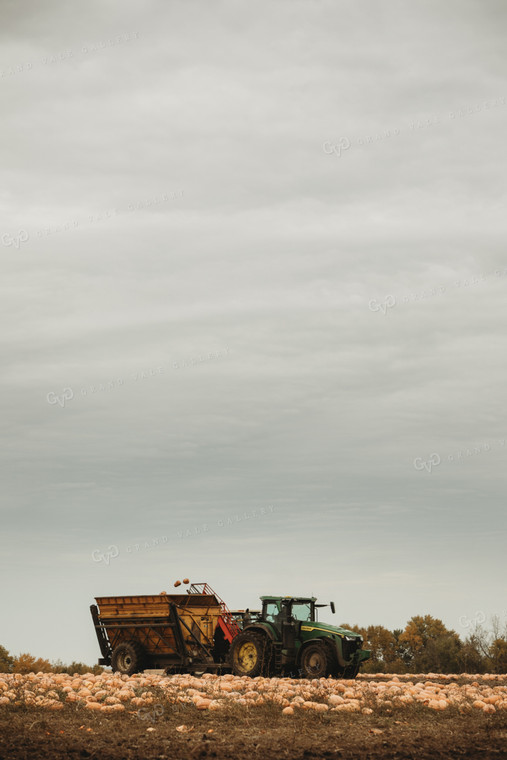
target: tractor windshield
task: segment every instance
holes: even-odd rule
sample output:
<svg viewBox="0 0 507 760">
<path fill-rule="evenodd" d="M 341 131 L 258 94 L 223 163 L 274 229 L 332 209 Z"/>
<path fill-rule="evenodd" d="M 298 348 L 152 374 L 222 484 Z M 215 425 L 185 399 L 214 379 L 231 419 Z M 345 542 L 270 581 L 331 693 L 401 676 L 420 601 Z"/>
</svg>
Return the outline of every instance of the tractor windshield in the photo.
<svg viewBox="0 0 507 760">
<path fill-rule="evenodd" d="M 271 601 L 273 602 L 265 602 L 264 613 L 264 618 L 269 622 L 274 623 L 278 623 L 280 618 L 280 602 Z"/>
<path fill-rule="evenodd" d="M 292 616 L 297 620 L 305 622 L 313 620 L 312 613 L 312 606 L 310 602 L 300 603 L 294 602 L 292 606 Z"/>
</svg>

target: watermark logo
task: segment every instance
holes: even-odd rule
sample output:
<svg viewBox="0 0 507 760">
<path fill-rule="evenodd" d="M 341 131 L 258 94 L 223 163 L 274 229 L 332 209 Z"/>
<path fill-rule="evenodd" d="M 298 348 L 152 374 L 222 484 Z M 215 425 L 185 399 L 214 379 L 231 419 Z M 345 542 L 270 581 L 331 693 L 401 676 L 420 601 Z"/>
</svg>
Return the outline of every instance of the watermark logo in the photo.
<svg viewBox="0 0 507 760">
<path fill-rule="evenodd" d="M 441 462 L 441 458 L 437 453 L 433 453 L 428 460 L 423 461 L 420 457 L 415 458 L 413 463 L 416 470 L 421 470 L 426 469 L 430 474 L 433 467 L 438 466 Z"/>
<path fill-rule="evenodd" d="M 143 707 L 138 710 L 137 716 L 140 720 L 154 722 L 164 714 L 164 708 L 162 704 L 157 704 L 151 707 Z"/>
<path fill-rule="evenodd" d="M 336 144 L 329 141 L 324 142 L 322 147 L 323 151 L 326 155 L 330 155 L 334 153 L 339 157 L 341 156 L 342 152 L 348 149 L 351 144 L 349 138 L 342 137 Z"/>
<path fill-rule="evenodd" d="M 396 304 L 396 298 L 392 295 L 387 295 L 383 302 L 378 302 L 374 299 L 370 300 L 369 305 L 369 310 L 376 312 L 381 311 L 385 316 L 388 309 L 393 308 Z"/>
<path fill-rule="evenodd" d="M 443 296 L 444 294 L 449 295 L 457 291 L 464 292 L 472 287 L 489 281 L 489 284 L 500 279 L 507 277 L 507 267 L 504 266 L 488 273 L 482 273 L 468 276 L 464 279 L 449 281 L 445 284 L 427 286 L 424 288 L 410 293 L 400 294 L 398 296 L 390 295 L 381 303 L 373 299 L 369 301 L 369 308 L 373 311 L 381 311 L 385 315 L 388 308 L 392 308 L 395 305 L 404 305 L 417 303 L 421 303 L 430 299 Z"/>
<path fill-rule="evenodd" d="M 111 559 L 113 559 L 119 556 L 119 548 L 115 545 L 110 545 L 104 553 L 100 550 L 94 550 L 92 553 L 92 558 L 94 562 L 105 562 L 106 565 L 109 565 Z"/>
<path fill-rule="evenodd" d="M 8 247 L 13 246 L 17 249 L 19 249 L 21 245 L 29 240 L 29 234 L 25 229 L 18 230 L 18 235 L 12 236 L 8 233 L 4 233 L 2 236 L 2 242 L 4 246 Z"/>
<path fill-rule="evenodd" d="M 151 368 L 147 370 L 140 370 L 130 374 L 132 380 L 137 383 L 142 380 L 146 380 L 154 377 L 163 375 L 167 371 L 172 371 L 194 367 L 205 362 L 212 361 L 230 355 L 230 349 L 227 348 L 222 351 L 214 352 L 210 352 L 178 361 L 173 361 L 172 364 L 161 365 L 156 368 Z M 110 391 L 123 386 L 127 383 L 130 382 L 128 378 L 118 378 L 118 379 L 103 383 L 99 383 L 85 387 L 76 390 L 76 398 L 84 397 L 100 392 Z M 72 388 L 66 387 L 62 398 L 51 391 L 46 397 L 49 404 L 60 404 L 60 406 L 65 406 L 65 401 L 74 398 L 74 394 Z"/>
<path fill-rule="evenodd" d="M 252 519 L 264 517 L 274 514 L 275 508 L 272 504 L 265 507 L 261 507 L 230 515 L 217 520 L 213 523 L 202 524 L 176 531 L 171 537 L 172 541 L 201 536 L 217 528 L 224 529 Z M 111 559 L 117 558 L 122 551 L 123 558 L 127 554 L 135 554 L 168 544 L 169 536 L 163 535 L 152 539 L 124 546 L 110 545 L 105 552 L 96 548 L 92 553 L 92 558 L 95 563 L 103 562 L 109 566 Z"/>
<path fill-rule="evenodd" d="M 127 207 L 113 208 L 102 210 L 100 213 L 90 214 L 86 217 L 66 221 L 50 227 L 45 227 L 37 230 L 34 234 L 37 238 L 42 238 L 59 233 L 80 229 L 85 229 L 102 222 L 108 221 L 126 214 L 132 215 L 135 212 L 146 210 L 163 203 L 183 198 L 184 194 L 183 188 L 160 196 L 155 196 L 129 203 Z"/>
<path fill-rule="evenodd" d="M 59 403 L 58 404 L 64 409 L 66 401 L 70 401 L 74 398 L 74 394 L 72 388 L 67 387 L 63 389 L 63 394 L 59 396 L 53 392 L 47 393 L 47 402 L 52 405 Z"/>
<path fill-rule="evenodd" d="M 35 62 L 27 61 L 20 63 L 7 66 L 5 69 L 0 69 L 0 79 L 6 77 L 29 72 L 41 65 L 52 65 L 68 61 L 74 61 L 80 56 L 84 56 L 90 53 L 97 53 L 104 49 L 114 47 L 121 44 L 134 41 L 140 39 L 140 33 L 136 31 L 119 34 L 106 40 L 102 40 L 81 45 L 80 48 L 62 50 L 56 53 L 49 54 Z"/>
<path fill-rule="evenodd" d="M 479 625 L 485 622 L 486 616 L 483 611 L 477 611 L 473 619 L 468 618 L 466 615 L 462 615 L 459 619 L 459 622 L 462 627 L 467 629 L 472 627 L 474 624 Z"/>
<path fill-rule="evenodd" d="M 336 145 L 332 141 L 323 142 L 322 149 L 328 155 L 335 154 L 339 156 L 350 147 L 354 149 L 387 140 L 405 134 L 414 134 L 422 130 L 426 131 L 434 127 L 443 127 L 454 122 L 458 119 L 464 118 L 502 106 L 506 106 L 506 97 L 502 96 L 488 101 L 483 101 L 445 113 L 433 114 L 419 118 L 411 118 L 408 124 L 402 125 L 395 128 L 381 128 L 370 134 L 361 136 L 351 136 L 352 139 L 341 137 Z"/>
<path fill-rule="evenodd" d="M 303 677 L 304 673 L 302 669 L 300 668 L 296 671 L 292 671 L 285 676 L 289 678 L 294 678 Z"/>
<path fill-rule="evenodd" d="M 433 467 L 437 466 L 442 462 L 462 464 L 466 459 L 475 457 L 484 453 L 491 453 L 496 447 L 495 443 L 484 442 L 481 444 L 467 447 L 454 453 L 440 455 L 433 453 L 427 461 L 419 457 L 413 460 L 413 464 L 415 469 L 420 471 L 426 469 L 427 472 L 431 473 Z M 498 439 L 499 448 L 505 448 L 507 443 L 507 439 Z"/>
</svg>

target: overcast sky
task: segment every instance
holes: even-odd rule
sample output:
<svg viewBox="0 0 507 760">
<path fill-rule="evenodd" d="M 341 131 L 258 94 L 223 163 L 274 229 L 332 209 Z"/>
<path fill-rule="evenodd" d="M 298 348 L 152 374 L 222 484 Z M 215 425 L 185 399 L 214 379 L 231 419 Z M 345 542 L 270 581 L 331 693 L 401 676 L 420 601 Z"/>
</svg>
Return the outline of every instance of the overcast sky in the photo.
<svg viewBox="0 0 507 760">
<path fill-rule="evenodd" d="M 412 614 L 434 614 L 465 637 L 476 614 L 507 616 L 505 582 L 507 436 L 506 73 L 505 41 L 507 10 L 501 0 L 436 2 L 295 0 L 268 2 L 19 2 L 3 0 L 0 11 L 1 168 L 0 196 L 2 475 L 0 642 L 12 652 L 93 663 L 100 656 L 88 608 L 99 595 L 158 593 L 183 577 L 209 582 L 233 608 L 255 607 L 260 594 L 312 594 L 336 602 L 337 614 L 327 622 L 403 627 Z"/>
</svg>

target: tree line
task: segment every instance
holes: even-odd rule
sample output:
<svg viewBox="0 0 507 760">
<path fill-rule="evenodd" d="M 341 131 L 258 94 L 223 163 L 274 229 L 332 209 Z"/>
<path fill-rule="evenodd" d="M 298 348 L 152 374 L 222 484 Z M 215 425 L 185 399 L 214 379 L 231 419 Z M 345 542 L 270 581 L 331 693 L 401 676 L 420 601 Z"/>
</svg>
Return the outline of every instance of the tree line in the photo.
<svg viewBox="0 0 507 760">
<path fill-rule="evenodd" d="M 492 618 L 490 630 L 486 629 L 482 624 L 470 622 L 468 635 L 463 640 L 456 631 L 447 628 L 442 621 L 429 615 L 412 617 L 403 629 L 390 630 L 380 625 L 371 625 L 366 628 L 354 625 L 343 624 L 343 627 L 361 634 L 364 640 L 363 648 L 371 650 L 371 658 L 363 664 L 361 671 L 368 673 L 387 672 L 394 673 L 507 673 L 507 623 L 501 624 L 497 616 Z"/>
<path fill-rule="evenodd" d="M 502 626 L 498 617 L 493 617 L 489 631 L 477 622 L 473 623 L 466 638 L 462 639 L 456 631 L 447 628 L 442 621 L 429 615 L 412 617 L 403 629 L 390 630 L 381 625 L 371 625 L 366 628 L 344 623 L 342 627 L 359 633 L 364 639 L 363 648 L 371 650 L 371 658 L 362 665 L 361 672 L 374 673 L 507 673 L 507 622 Z M 14 657 L 0 644 L 0 672 L 16 673 L 47 672 L 78 674 L 103 672 L 104 668 L 98 665 L 90 666 L 77 661 L 65 666 L 60 660 L 53 662 L 24 653 Z"/>
<path fill-rule="evenodd" d="M 98 665 L 90 666 L 80 662 L 73 661 L 70 665 L 66 665 L 59 660 L 52 662 L 46 659 L 41 658 L 37 658 L 28 653 L 23 653 L 16 657 L 10 655 L 9 651 L 4 647 L 0 645 L 0 673 L 15 673 L 24 674 L 33 672 L 35 673 L 44 672 L 76 674 L 82 675 L 86 673 L 100 674 L 105 669 Z"/>
</svg>

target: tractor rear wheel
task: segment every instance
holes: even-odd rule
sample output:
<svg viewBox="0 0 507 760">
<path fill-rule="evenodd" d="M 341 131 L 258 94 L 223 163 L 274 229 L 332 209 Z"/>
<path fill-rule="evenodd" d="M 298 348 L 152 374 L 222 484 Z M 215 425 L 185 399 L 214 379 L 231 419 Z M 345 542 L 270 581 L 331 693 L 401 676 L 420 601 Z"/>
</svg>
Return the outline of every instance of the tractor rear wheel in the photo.
<svg viewBox="0 0 507 760">
<path fill-rule="evenodd" d="M 271 657 L 271 646 L 270 642 L 266 636 L 253 631 L 251 632 L 246 631 L 237 635 L 233 640 L 231 644 L 229 657 L 233 672 L 236 676 L 245 676 L 254 677 L 262 675 L 268 675 L 270 667 Z"/>
<path fill-rule="evenodd" d="M 325 677 L 330 674 L 332 668 L 332 664 L 329 650 L 327 646 L 320 642 L 315 642 L 307 645 L 303 650 L 300 661 L 300 666 L 304 677 L 312 679 Z"/>
<path fill-rule="evenodd" d="M 145 660 L 145 653 L 141 644 L 136 641 L 130 641 L 119 644 L 113 651 L 111 662 L 112 671 L 128 675 L 131 675 L 137 672 L 141 672 L 144 668 Z"/>
</svg>

